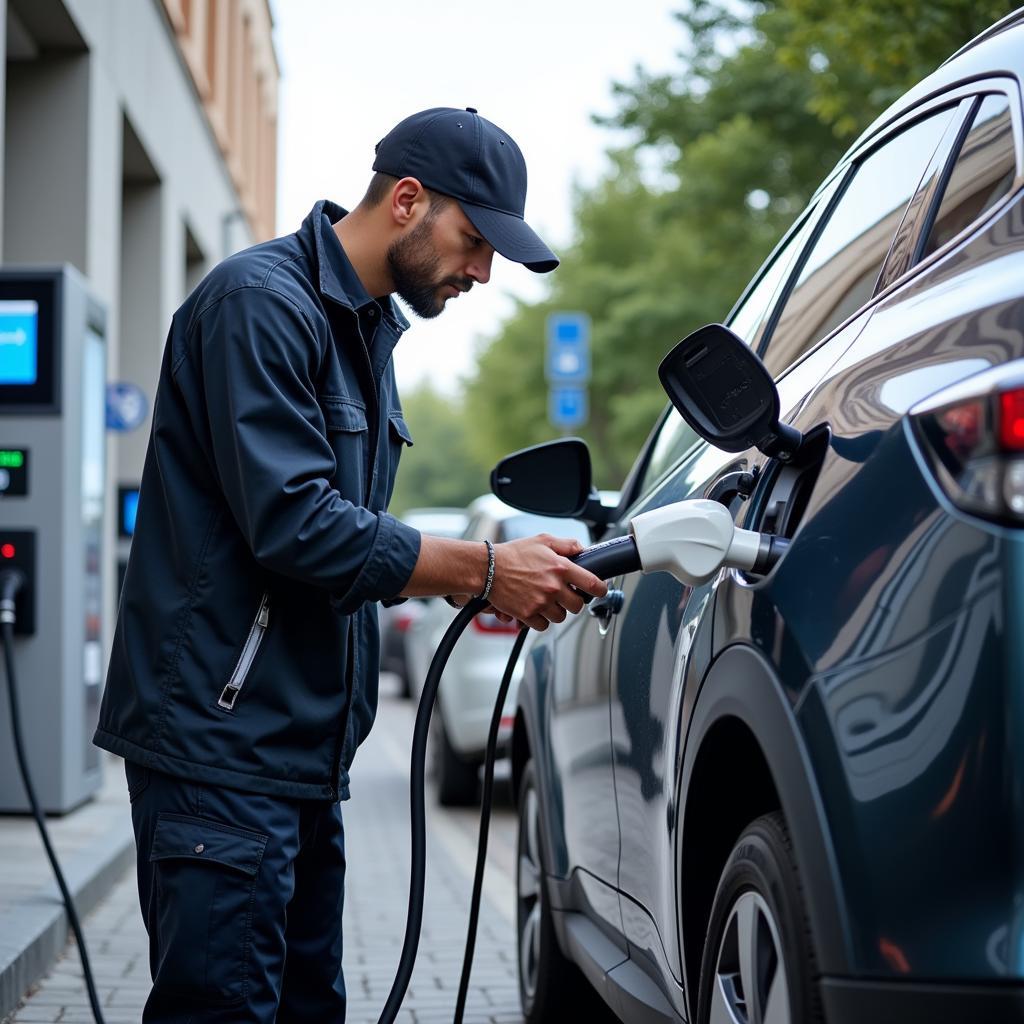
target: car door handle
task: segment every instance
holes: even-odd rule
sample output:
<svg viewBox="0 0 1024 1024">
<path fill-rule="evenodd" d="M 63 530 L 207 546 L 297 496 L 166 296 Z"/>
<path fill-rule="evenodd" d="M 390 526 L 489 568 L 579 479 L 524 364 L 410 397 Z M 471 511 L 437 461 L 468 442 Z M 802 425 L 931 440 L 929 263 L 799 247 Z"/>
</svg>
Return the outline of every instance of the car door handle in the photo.
<svg viewBox="0 0 1024 1024">
<path fill-rule="evenodd" d="M 620 612 L 624 604 L 624 591 L 617 589 L 609 589 L 604 597 L 596 598 L 589 604 L 587 609 L 590 615 L 606 621 L 611 616 Z"/>
</svg>

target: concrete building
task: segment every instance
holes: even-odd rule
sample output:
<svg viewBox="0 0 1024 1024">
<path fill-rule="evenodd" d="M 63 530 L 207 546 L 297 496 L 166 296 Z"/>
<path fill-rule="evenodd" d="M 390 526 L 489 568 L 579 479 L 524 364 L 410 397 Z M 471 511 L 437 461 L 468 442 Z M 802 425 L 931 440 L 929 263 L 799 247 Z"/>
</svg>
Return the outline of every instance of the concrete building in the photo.
<svg viewBox="0 0 1024 1024">
<path fill-rule="evenodd" d="M 151 404 L 167 329 L 174 309 L 210 267 L 232 251 L 275 234 L 278 67 L 268 0 L 0 0 L 0 46 L 6 54 L 6 77 L 0 81 L 0 184 L 0 261 L 3 265 L 71 263 L 85 276 L 107 312 L 107 377 L 139 385 Z M 116 499 L 118 485 L 135 485 L 140 478 L 149 430 L 149 418 L 133 432 L 107 435 L 108 523 L 105 540 L 105 647 L 109 649 L 116 589 Z"/>
</svg>

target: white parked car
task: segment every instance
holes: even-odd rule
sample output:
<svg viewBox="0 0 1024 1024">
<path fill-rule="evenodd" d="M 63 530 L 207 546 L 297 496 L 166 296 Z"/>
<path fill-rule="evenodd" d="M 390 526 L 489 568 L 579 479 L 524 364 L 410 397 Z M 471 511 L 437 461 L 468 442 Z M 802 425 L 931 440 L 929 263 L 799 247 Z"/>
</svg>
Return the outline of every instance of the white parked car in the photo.
<svg viewBox="0 0 1024 1024">
<path fill-rule="evenodd" d="M 407 655 L 407 636 L 412 623 L 422 615 L 425 605 L 423 599 L 413 598 L 397 604 L 379 608 L 380 622 L 380 658 L 382 670 L 392 672 L 398 676 L 401 696 L 408 697 L 412 695 L 410 684 Z M 403 522 L 422 532 L 444 537 L 455 538 L 462 536 L 468 522 L 468 513 L 466 509 L 443 507 L 412 508 L 400 517 Z"/>
<path fill-rule="evenodd" d="M 476 803 L 480 768 L 484 759 L 488 729 L 501 679 L 519 627 L 501 622 L 495 616 L 480 614 L 472 622 L 458 642 L 443 673 L 432 721 L 433 768 L 437 783 L 439 803 L 450 807 Z M 491 495 L 483 495 L 469 506 L 469 522 L 461 538 L 498 543 L 543 533 L 579 539 L 583 544 L 590 544 L 589 529 L 578 520 L 542 517 L 514 510 Z M 407 634 L 408 671 L 413 695 L 418 698 L 435 649 L 456 613 L 442 598 L 429 599 L 421 615 L 409 627 Z M 505 703 L 506 711 L 499 734 L 499 751 L 503 751 L 511 737 L 518 683 L 524 661 L 521 656 Z"/>
</svg>

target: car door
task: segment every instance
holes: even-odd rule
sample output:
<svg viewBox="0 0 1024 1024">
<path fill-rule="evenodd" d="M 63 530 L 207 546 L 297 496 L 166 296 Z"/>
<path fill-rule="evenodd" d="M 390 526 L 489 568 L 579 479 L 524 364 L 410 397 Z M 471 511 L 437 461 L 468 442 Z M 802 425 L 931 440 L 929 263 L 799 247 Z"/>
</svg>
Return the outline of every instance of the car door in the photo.
<svg viewBox="0 0 1024 1024">
<path fill-rule="evenodd" d="M 677 778 L 685 746 L 685 723 L 713 648 L 710 610 L 717 600 L 717 579 L 697 588 L 685 588 L 664 574 L 623 579 L 622 608 L 613 627 L 610 694 L 616 796 L 622 837 L 619 874 L 623 923 L 632 956 L 648 962 L 662 976 L 682 981 L 677 905 L 679 884 Z M 870 300 L 893 240 L 932 155 L 942 141 L 957 108 L 955 103 L 899 130 L 883 149 L 840 167 L 819 193 L 813 210 L 780 253 L 787 263 L 767 306 L 752 311 L 756 287 L 730 320 L 760 351 L 775 376 L 797 363 L 779 382 L 783 417 L 792 413 L 864 327 L 871 314 Z M 696 451 L 637 504 L 633 512 L 702 494 L 726 475 L 752 467 L 751 453 L 732 455 L 705 448 Z"/>
<path fill-rule="evenodd" d="M 662 932 L 649 908 L 658 904 L 671 921 L 675 779 L 682 750 L 676 725 L 682 713 L 682 669 L 703 663 L 700 655 L 688 658 L 699 637 L 708 640 L 711 634 L 699 630 L 712 588 L 687 589 L 666 574 L 634 575 L 610 581 L 623 603 L 619 614 L 590 611 L 606 637 L 606 693 L 609 704 L 614 760 L 614 787 L 621 839 L 618 878 L 624 932 L 633 952 L 647 957 L 659 971 L 680 981 L 679 960 L 674 926 Z M 663 415 L 631 476 L 632 506 L 608 536 L 627 532 L 630 518 L 639 512 L 701 493 L 704 482 L 724 472 L 735 457 L 707 446 L 671 406 Z M 731 324 L 750 344 L 758 344 L 771 324 L 772 313 L 800 255 L 840 182 L 829 182 L 766 263 L 730 317 Z M 641 881 L 638 872 L 653 871 L 655 878 Z"/>
</svg>

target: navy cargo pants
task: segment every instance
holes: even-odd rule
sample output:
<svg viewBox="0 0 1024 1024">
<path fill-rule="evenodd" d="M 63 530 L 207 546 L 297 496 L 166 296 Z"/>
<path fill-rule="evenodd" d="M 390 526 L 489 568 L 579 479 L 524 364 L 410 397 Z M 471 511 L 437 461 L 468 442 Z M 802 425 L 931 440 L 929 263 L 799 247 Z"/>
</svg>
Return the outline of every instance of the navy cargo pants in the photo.
<svg viewBox="0 0 1024 1024">
<path fill-rule="evenodd" d="M 149 936 L 153 987 L 143 1013 L 144 1024 L 309 1024 L 342 1024 L 347 1003 L 342 970 L 342 918 L 345 858 L 340 804 L 286 799 L 192 782 L 125 762 L 137 847 L 140 904 Z"/>
</svg>

